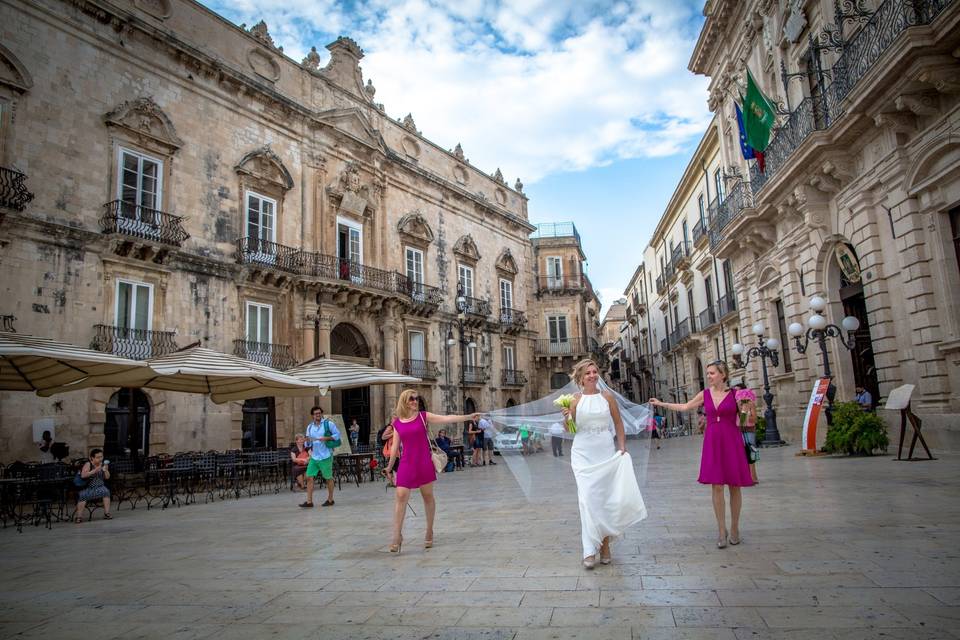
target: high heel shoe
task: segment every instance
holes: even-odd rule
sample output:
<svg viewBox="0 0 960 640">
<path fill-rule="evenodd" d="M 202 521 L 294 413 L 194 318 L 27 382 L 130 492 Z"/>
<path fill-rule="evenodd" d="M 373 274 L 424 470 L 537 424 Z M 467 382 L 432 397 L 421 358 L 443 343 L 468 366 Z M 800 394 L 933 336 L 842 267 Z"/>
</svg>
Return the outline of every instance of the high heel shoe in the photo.
<svg viewBox="0 0 960 640">
<path fill-rule="evenodd" d="M 433 546 L 433 542 L 432 538 L 430 539 L 425 539 L 424 542 L 424 549 L 431 549 Z"/>
<path fill-rule="evenodd" d="M 394 544 L 390 544 L 388 549 L 390 553 L 395 553 L 399 554 L 401 550 L 403 539 L 401 535 L 398 543 Z"/>
<path fill-rule="evenodd" d="M 717 548 L 722 549 L 726 548 L 728 544 L 728 535 L 723 535 L 718 538 L 717 543 Z"/>
<path fill-rule="evenodd" d="M 582 563 L 584 568 L 589 569 L 593 569 L 596 565 L 596 557 L 592 555 L 587 557 L 583 559 Z"/>
</svg>

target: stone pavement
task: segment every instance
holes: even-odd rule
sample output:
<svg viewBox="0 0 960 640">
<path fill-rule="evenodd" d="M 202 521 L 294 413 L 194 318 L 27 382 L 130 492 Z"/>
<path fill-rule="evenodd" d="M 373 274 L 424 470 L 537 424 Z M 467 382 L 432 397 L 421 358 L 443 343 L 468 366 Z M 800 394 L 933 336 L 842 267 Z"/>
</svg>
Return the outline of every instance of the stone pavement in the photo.
<svg viewBox="0 0 960 640">
<path fill-rule="evenodd" d="M 668 439 L 661 450 L 651 450 L 642 478 L 650 516 L 614 547 L 614 564 L 588 571 L 581 568 L 574 480 L 565 462 L 542 453 L 534 457 L 534 469 L 557 487 L 555 496 L 529 505 L 505 464 L 453 473 L 438 483 L 439 514 L 433 550 L 422 549 L 423 523 L 419 496 L 412 503 L 420 517 L 408 517 L 402 555 L 386 555 L 392 498 L 381 483 L 344 487 L 334 508 L 296 509 L 300 496 L 287 493 L 158 511 L 122 510 L 115 520 L 0 533 L 0 636 L 65 638 L 317 638 L 328 639 L 431 638 L 512 639 L 622 638 L 787 639 L 960 638 L 960 457 L 945 455 L 935 462 L 893 462 L 889 456 L 855 459 L 794 457 L 795 447 L 762 451 L 760 486 L 745 491 L 742 546 L 716 549 L 709 490 L 696 484 L 700 438 Z"/>
</svg>

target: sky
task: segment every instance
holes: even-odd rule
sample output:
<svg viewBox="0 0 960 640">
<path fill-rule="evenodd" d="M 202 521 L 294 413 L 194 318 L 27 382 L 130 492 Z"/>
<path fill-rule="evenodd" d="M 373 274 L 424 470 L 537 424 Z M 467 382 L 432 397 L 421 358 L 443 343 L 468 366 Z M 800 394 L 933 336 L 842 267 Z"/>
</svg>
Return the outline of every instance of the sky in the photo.
<svg viewBox="0 0 960 640">
<path fill-rule="evenodd" d="M 511 185 L 519 177 L 529 198 L 530 222 L 575 222 L 589 262 L 588 271 L 606 306 L 621 296 L 711 116 L 707 108 L 707 80 L 688 71 L 686 67 L 701 26 L 703 0 L 457 0 L 446 2 L 423 0 L 202 0 L 205 5 L 233 22 L 250 26 L 265 19 L 274 42 L 298 62 L 315 46 L 324 66 L 329 58 L 324 46 L 343 34 L 354 39 L 366 53 L 361 63 L 365 80 L 371 79 L 389 116 L 400 119 L 410 112 L 425 137 L 448 150 L 460 142 L 471 164 L 491 174 L 499 167 Z"/>
</svg>

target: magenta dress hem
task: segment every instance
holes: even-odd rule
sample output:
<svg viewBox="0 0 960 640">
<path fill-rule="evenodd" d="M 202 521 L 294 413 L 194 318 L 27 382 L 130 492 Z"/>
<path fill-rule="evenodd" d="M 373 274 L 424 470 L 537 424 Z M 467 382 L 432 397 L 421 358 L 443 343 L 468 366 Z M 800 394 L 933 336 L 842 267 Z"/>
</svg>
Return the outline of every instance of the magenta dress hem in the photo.
<svg viewBox="0 0 960 640">
<path fill-rule="evenodd" d="M 407 422 L 400 421 L 397 417 L 392 424 L 399 437 L 403 451 L 403 463 L 397 471 L 396 482 L 397 486 L 410 489 L 414 489 L 436 481 L 436 472 L 433 465 L 427 431 L 427 425 L 424 412 L 420 412 L 415 419 Z"/>
<path fill-rule="evenodd" d="M 737 425 L 737 407 L 733 391 L 728 391 L 718 406 L 714 406 L 712 394 L 709 389 L 704 389 L 704 405 L 707 422 L 705 431 L 698 482 L 702 484 L 715 484 L 745 487 L 754 486 L 746 457 L 743 438 L 740 429 Z"/>
</svg>

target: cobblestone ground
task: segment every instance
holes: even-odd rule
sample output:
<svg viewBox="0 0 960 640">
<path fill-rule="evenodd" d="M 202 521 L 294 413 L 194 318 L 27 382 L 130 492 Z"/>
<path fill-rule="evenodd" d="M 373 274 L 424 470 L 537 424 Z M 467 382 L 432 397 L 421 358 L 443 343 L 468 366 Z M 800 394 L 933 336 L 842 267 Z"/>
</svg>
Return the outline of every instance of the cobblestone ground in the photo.
<svg viewBox="0 0 960 640">
<path fill-rule="evenodd" d="M 588 638 L 816 638 L 960 638 L 960 457 L 945 455 L 935 462 L 894 462 L 887 456 L 865 459 L 797 458 L 795 447 L 762 451 L 760 486 L 745 491 L 741 546 L 717 550 L 709 490 L 696 484 L 700 438 L 680 438 L 651 451 L 642 477 L 650 516 L 614 547 L 614 564 L 587 571 L 581 568 L 575 488 L 568 464 L 545 453 L 534 457 L 536 469 L 558 488 L 553 498 L 528 504 L 506 464 L 449 474 L 438 484 L 439 516 L 433 550 L 422 549 L 423 519 L 418 497 L 413 503 L 420 517 L 408 517 L 401 556 L 385 554 L 392 497 L 381 483 L 344 486 L 333 508 L 296 509 L 303 495 L 286 493 L 167 510 L 120 510 L 115 520 L 0 533 L 0 636 L 134 640 L 138 638 L 475 638 L 479 639 Z"/>
</svg>

